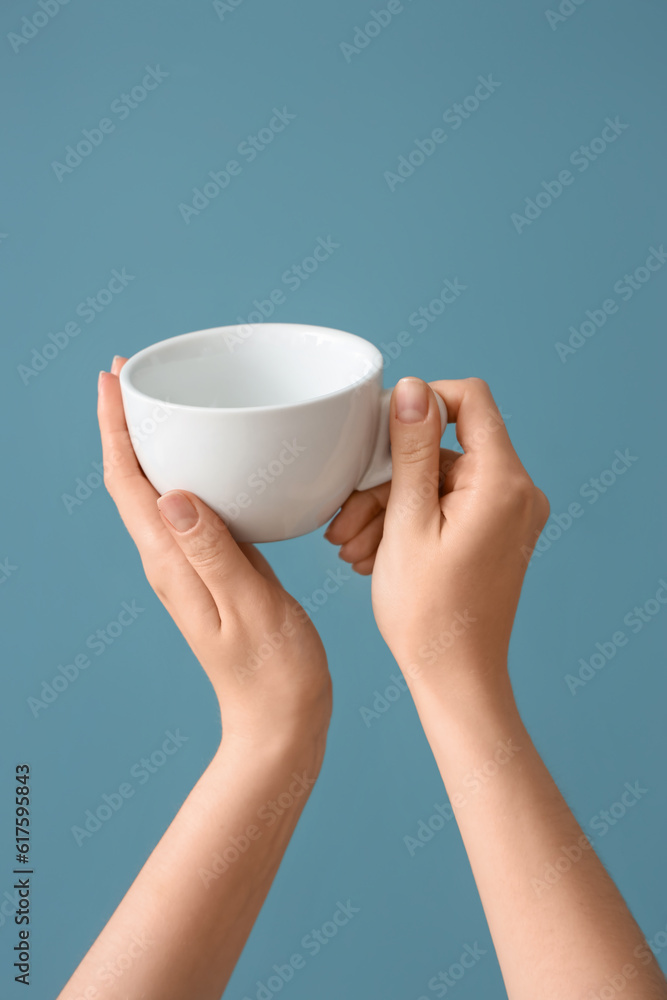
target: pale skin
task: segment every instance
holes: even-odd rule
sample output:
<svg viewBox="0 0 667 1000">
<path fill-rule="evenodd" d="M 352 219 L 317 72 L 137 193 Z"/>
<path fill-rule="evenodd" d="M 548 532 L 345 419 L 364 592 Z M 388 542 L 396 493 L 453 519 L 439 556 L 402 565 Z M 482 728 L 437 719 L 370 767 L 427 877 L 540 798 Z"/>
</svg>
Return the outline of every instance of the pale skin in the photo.
<svg viewBox="0 0 667 1000">
<path fill-rule="evenodd" d="M 426 383 L 404 378 L 391 398 L 392 482 L 363 493 L 352 493 L 325 534 L 358 573 L 372 575 L 373 610 L 381 633 L 404 674 L 456 816 L 483 905 L 510 1000 L 585 1000 L 622 976 L 625 1000 L 667 1000 L 667 985 L 633 917 L 558 790 L 529 737 L 515 704 L 507 666 L 509 639 L 530 552 L 548 516 L 548 503 L 521 465 L 487 385 L 476 379 Z M 98 405 L 107 486 L 139 551 L 146 575 L 207 673 L 220 705 L 223 735 L 213 759 L 58 1000 L 178 1000 L 219 1000 L 257 916 L 322 763 L 331 706 L 331 685 L 325 654 L 312 622 L 279 584 L 266 561 L 252 546 L 237 546 L 223 523 L 197 497 L 175 491 L 160 498 L 137 465 L 126 428 L 117 376 L 125 359 L 114 359 L 111 373 L 101 373 Z M 440 449 L 439 415 L 433 392 L 443 397 L 464 454 Z M 219 857 L 250 828 L 260 830 L 220 873 L 198 874 L 204 859 Z M 283 629 L 286 641 L 257 669 L 254 653 L 270 634 Z M 267 804 L 289 789 L 293 802 L 270 824 L 261 819 Z M 133 946 L 137 956 L 121 979 L 100 973 Z M 551 885 L 543 876 L 562 856 L 565 847 L 575 859 Z M 196 509 L 188 522 L 183 497 Z"/>
</svg>

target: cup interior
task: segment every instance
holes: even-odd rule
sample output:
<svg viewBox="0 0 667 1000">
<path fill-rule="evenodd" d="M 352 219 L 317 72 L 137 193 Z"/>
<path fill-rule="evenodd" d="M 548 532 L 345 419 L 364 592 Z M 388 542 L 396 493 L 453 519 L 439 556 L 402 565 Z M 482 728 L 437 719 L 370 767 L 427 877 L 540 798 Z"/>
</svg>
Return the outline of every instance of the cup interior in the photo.
<svg viewBox="0 0 667 1000">
<path fill-rule="evenodd" d="M 296 404 L 346 389 L 381 368 L 382 356 L 373 344 L 355 335 L 325 328 L 291 324 L 258 324 L 244 326 L 217 328 L 178 336 L 146 348 L 131 359 L 123 371 L 130 385 L 144 394 L 161 401 L 190 406 L 224 408 L 271 407 Z"/>
</svg>

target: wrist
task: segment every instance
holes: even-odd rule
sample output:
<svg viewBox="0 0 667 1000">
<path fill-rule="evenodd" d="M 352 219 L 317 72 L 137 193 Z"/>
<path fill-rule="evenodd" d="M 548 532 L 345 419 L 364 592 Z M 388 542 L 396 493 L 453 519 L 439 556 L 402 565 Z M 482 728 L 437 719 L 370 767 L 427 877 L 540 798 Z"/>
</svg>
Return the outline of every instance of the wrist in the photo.
<svg viewBox="0 0 667 1000">
<path fill-rule="evenodd" d="M 256 701 L 255 709 L 248 711 L 247 704 L 230 704 L 229 698 L 219 697 L 222 726 L 222 736 L 220 752 L 224 750 L 228 758 L 271 761 L 307 760 L 319 769 L 323 759 L 332 710 L 331 681 L 327 673 L 327 683 L 314 692 L 310 691 L 307 698 L 293 698 L 289 704 L 270 704 L 270 700 L 260 694 Z"/>
<path fill-rule="evenodd" d="M 505 657 L 485 657 L 469 655 L 429 664 L 413 659 L 406 663 L 399 663 L 423 724 L 427 718 L 437 719 L 439 726 L 446 726 L 448 731 L 463 733 L 479 729 L 481 719 L 495 726 L 515 725 L 519 717 Z"/>
<path fill-rule="evenodd" d="M 453 693 L 446 684 L 412 684 L 411 691 L 424 732 L 445 784 L 453 807 L 470 798 L 470 792 L 485 787 L 489 777 L 501 772 L 507 781 L 518 766 L 521 770 L 532 756 L 534 749 L 519 713 L 506 673 L 503 679 L 498 674 L 486 678 L 470 675 L 467 684 L 459 683 Z"/>
<path fill-rule="evenodd" d="M 260 770 L 267 775 L 285 773 L 294 768 L 299 768 L 316 778 L 321 770 L 325 751 L 328 725 L 303 727 L 296 730 L 265 731 L 257 736 L 224 728 L 222 738 L 215 756 L 216 760 L 234 768 Z"/>
<path fill-rule="evenodd" d="M 206 885 L 218 883 L 218 876 L 225 871 L 227 892 L 239 891 L 253 906 L 259 909 L 302 812 L 316 783 L 322 761 L 323 749 L 311 743 L 267 739 L 260 743 L 227 732 L 198 784 L 199 790 L 204 799 L 208 828 L 211 832 L 211 852 L 205 860 Z"/>
</svg>

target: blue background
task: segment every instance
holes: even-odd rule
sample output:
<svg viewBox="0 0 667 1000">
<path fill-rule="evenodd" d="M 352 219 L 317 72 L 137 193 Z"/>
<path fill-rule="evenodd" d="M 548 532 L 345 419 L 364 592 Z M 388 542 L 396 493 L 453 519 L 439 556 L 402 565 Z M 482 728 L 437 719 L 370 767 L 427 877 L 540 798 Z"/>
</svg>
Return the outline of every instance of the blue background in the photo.
<svg viewBox="0 0 667 1000">
<path fill-rule="evenodd" d="M 500 404 L 519 455 L 559 515 L 577 500 L 585 511 L 529 567 L 513 640 L 511 668 L 520 707 L 537 744 L 584 828 L 637 779 L 648 792 L 595 844 L 649 939 L 667 927 L 664 637 L 667 609 L 649 621 L 590 682 L 570 693 L 566 680 L 667 577 L 664 537 L 664 323 L 667 265 L 625 303 L 612 287 L 666 240 L 664 60 L 667 10 L 659 0 L 590 0 L 550 27 L 545 0 L 409 0 L 381 33 L 347 61 L 341 48 L 369 18 L 371 2 L 244 1 L 221 18 L 210 2 L 70 2 L 15 53 L 8 38 L 38 6 L 6 0 L 1 15 L 4 146 L 0 252 L 5 291 L 2 385 L 5 420 L 0 557 L 16 567 L 0 586 L 4 671 L 1 726 L 3 842 L 0 893 L 11 890 L 13 765 L 25 759 L 33 769 L 33 997 L 53 997 L 91 944 L 215 750 L 219 715 L 206 678 L 145 580 L 136 551 L 102 486 L 68 513 L 63 500 L 102 458 L 95 416 L 97 370 L 163 337 L 235 321 L 278 286 L 287 293 L 272 319 L 332 326 L 386 345 L 404 329 L 415 337 L 384 373 L 388 386 L 404 375 L 487 378 Z M 426 982 L 476 942 L 488 952 L 455 988 L 457 998 L 505 995 L 487 927 L 457 830 L 451 822 L 411 858 L 403 839 L 446 798 L 407 694 L 366 726 L 359 711 L 387 687 L 395 666 L 373 623 L 369 580 L 350 577 L 316 614 L 335 683 L 335 709 L 325 768 L 225 996 L 254 998 L 257 986 L 348 898 L 361 912 L 282 989 L 286 998 L 381 996 L 414 1000 L 429 993 Z M 70 830 L 176 727 L 189 741 L 91 838 L 78 847 Z M 320 533 L 264 548 L 288 589 L 307 598 L 341 562 Z M 26 702 L 133 598 L 146 611 L 36 719 Z M 178 208 L 283 106 L 297 117 L 199 214 L 185 223 Z M 616 115 L 628 128 L 531 224 L 518 233 L 510 218 Z M 58 330 L 123 266 L 135 279 L 26 385 L 20 373 Z M 383 175 L 440 125 L 449 138 L 394 191 Z M 51 165 L 106 116 L 116 130 L 59 181 Z M 562 362 L 555 346 L 611 295 L 619 311 Z M 489 73 L 501 85 L 458 129 L 443 124 L 441 115 Z M 280 277 L 328 236 L 341 245 L 297 291 L 286 290 Z M 169 75 L 123 122 L 108 109 L 156 64 Z M 407 319 L 457 276 L 467 290 L 420 334 Z M 581 486 L 610 466 L 617 448 L 637 459 L 593 505 L 580 496 Z M 5 998 L 24 995 L 11 970 L 14 925 L 5 918 L 0 927 L 0 990 Z"/>
</svg>

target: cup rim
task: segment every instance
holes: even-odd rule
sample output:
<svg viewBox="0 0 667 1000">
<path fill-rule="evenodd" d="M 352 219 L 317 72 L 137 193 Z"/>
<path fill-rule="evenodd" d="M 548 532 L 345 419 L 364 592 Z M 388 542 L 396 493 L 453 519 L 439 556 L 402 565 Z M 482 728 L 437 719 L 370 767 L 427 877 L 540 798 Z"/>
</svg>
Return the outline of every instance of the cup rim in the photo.
<svg viewBox="0 0 667 1000">
<path fill-rule="evenodd" d="M 145 347 L 131 356 L 121 370 L 119 377 L 121 389 L 156 404 L 184 411 L 219 413 L 245 413 L 287 410 L 312 405 L 317 402 L 331 399 L 352 391 L 382 372 L 384 359 L 381 352 L 371 341 L 346 331 L 309 324 L 285 323 L 233 324 L 188 332 L 163 339 Z M 208 334 L 215 334 L 240 328 L 253 327 L 267 329 L 272 327 L 285 328 L 299 328 L 328 335 L 334 340 L 343 339 L 355 342 L 369 353 L 369 362 L 377 367 L 372 367 L 359 378 L 349 384 L 330 392 L 287 403 L 246 406 L 210 406 L 172 402 L 168 402 L 138 389 L 132 380 L 134 369 L 147 357 L 176 342 Z"/>
</svg>

